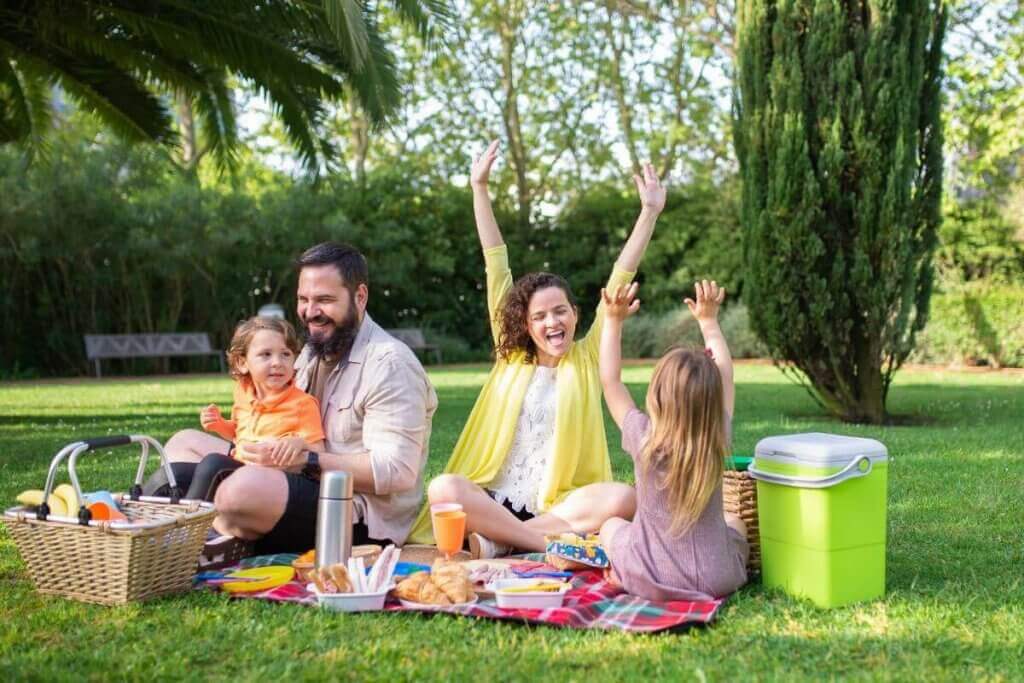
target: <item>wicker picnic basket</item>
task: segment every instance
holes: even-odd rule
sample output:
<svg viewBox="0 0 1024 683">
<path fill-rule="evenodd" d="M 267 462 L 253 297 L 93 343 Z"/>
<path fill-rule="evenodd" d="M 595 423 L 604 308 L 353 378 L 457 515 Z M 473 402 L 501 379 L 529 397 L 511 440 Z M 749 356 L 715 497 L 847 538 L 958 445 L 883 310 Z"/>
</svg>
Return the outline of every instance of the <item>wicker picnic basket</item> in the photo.
<svg viewBox="0 0 1024 683">
<path fill-rule="evenodd" d="M 723 474 L 723 502 L 725 511 L 739 516 L 747 526 L 747 538 L 750 550 L 748 561 L 748 570 L 752 573 L 760 573 L 761 563 L 761 554 L 758 517 L 756 481 L 744 470 L 724 469 Z"/>
<path fill-rule="evenodd" d="M 215 513 L 212 503 L 179 499 L 180 493 L 163 449 L 155 439 L 141 435 L 125 435 L 86 440 L 66 445 L 52 460 L 47 478 L 43 500 L 48 501 L 59 464 L 68 456 L 68 472 L 79 501 L 84 501 L 75 468 L 77 457 L 86 451 L 138 443 L 143 450 L 131 493 L 114 496 L 127 521 L 95 521 L 84 504 L 79 509 L 75 518 L 50 515 L 46 504 L 33 511 L 24 507 L 8 508 L 3 518 L 27 567 L 29 575 L 40 593 L 62 596 L 80 601 L 110 605 L 144 600 L 190 590 L 198 558 Z M 150 445 L 157 450 L 171 487 L 172 497 L 143 497 L 140 490 Z"/>
</svg>

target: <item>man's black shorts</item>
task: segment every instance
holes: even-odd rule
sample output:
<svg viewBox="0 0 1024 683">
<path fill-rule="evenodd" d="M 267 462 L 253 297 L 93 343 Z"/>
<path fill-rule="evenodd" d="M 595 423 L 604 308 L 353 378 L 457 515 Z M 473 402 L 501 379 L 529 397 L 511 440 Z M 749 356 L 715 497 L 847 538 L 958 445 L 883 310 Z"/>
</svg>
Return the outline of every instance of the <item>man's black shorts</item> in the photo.
<svg viewBox="0 0 1024 683">
<path fill-rule="evenodd" d="M 288 485 L 288 499 L 283 516 L 269 533 L 255 543 L 255 551 L 259 554 L 268 554 L 288 552 L 302 553 L 315 547 L 316 539 L 316 523 L 320 482 L 309 478 L 301 474 L 285 472 Z M 371 543 L 385 546 L 393 542 L 391 540 L 370 538 L 365 522 L 358 522 L 353 525 L 352 545 L 359 545 Z"/>
</svg>

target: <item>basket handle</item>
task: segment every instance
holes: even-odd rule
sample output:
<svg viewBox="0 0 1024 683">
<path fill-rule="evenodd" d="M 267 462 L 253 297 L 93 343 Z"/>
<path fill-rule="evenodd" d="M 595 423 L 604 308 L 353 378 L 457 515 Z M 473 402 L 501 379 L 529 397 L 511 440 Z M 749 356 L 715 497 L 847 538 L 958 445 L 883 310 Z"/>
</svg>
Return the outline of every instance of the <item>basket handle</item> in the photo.
<svg viewBox="0 0 1024 683">
<path fill-rule="evenodd" d="M 88 451 L 137 443 L 141 445 L 141 455 L 134 483 L 129 494 L 132 500 L 138 500 L 141 495 L 142 484 L 150 446 L 154 447 L 159 455 L 170 487 L 170 503 L 177 504 L 182 495 L 165 452 L 159 442 L 147 435 L 117 435 L 89 439 L 68 444 L 55 455 L 50 465 L 44 490 L 43 503 L 38 507 L 37 518 L 44 521 L 49 515 L 49 508 L 46 502 L 49 498 L 55 481 L 57 469 L 64 458 L 68 456 L 68 473 L 80 505 L 77 515 L 80 524 L 88 525 L 91 518 L 91 513 L 84 503 L 84 498 L 76 470 L 78 456 Z"/>
</svg>

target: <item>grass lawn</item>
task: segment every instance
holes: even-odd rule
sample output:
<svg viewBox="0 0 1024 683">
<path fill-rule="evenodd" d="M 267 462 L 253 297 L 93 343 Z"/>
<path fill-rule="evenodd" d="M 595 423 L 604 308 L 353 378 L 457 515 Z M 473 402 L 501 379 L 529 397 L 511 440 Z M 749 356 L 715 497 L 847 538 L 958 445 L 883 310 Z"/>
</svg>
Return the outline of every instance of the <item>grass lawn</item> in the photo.
<svg viewBox="0 0 1024 683">
<path fill-rule="evenodd" d="M 670 678 L 674 680 L 819 679 L 1021 680 L 1024 676 L 1024 374 L 917 371 L 902 372 L 891 394 L 890 410 L 909 418 L 906 426 L 875 428 L 847 426 L 824 418 L 807 395 L 768 365 L 740 365 L 737 374 L 736 451 L 750 453 L 761 436 L 816 429 L 879 438 L 890 450 L 888 590 L 884 601 L 826 611 L 751 584 L 729 600 L 712 627 L 676 634 L 643 636 L 530 627 L 445 616 L 327 614 L 304 607 L 227 599 L 220 595 L 196 593 L 139 606 L 101 608 L 35 595 L 7 530 L 0 531 L 0 679 L 282 678 L 561 680 Z M 229 406 L 232 386 L 227 378 L 186 378 L 0 385 L 0 501 L 7 508 L 21 489 L 42 487 L 49 461 L 59 447 L 75 439 L 125 432 L 147 433 L 163 441 L 177 429 L 198 425 L 198 408 L 213 400 Z M 440 471 L 485 376 L 482 368 L 440 369 L 431 373 L 440 398 L 431 447 L 430 475 Z M 85 489 L 124 490 L 135 469 L 135 451 L 121 449 L 84 456 L 79 469 Z M 608 422 L 616 478 L 632 480 L 632 467 L 618 445 L 618 431 Z M 651 366 L 627 368 L 626 378 L 638 399 L 643 395 Z"/>
</svg>

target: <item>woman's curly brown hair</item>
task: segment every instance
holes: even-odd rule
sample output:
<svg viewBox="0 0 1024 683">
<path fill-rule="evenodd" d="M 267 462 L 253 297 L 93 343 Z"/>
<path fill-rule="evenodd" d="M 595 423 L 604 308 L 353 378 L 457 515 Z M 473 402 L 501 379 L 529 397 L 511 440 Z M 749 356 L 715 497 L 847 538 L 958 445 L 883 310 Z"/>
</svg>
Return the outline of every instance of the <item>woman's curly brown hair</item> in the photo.
<svg viewBox="0 0 1024 683">
<path fill-rule="evenodd" d="M 496 355 L 507 362 L 515 353 L 525 351 L 527 364 L 536 361 L 536 346 L 530 336 L 527 321 L 530 299 L 536 291 L 550 287 L 557 287 L 564 292 L 568 301 L 573 308 L 577 308 L 576 301 L 566 280 L 560 276 L 545 272 L 538 272 L 525 275 L 517 279 L 507 294 L 498 314 L 499 334 Z"/>
</svg>

